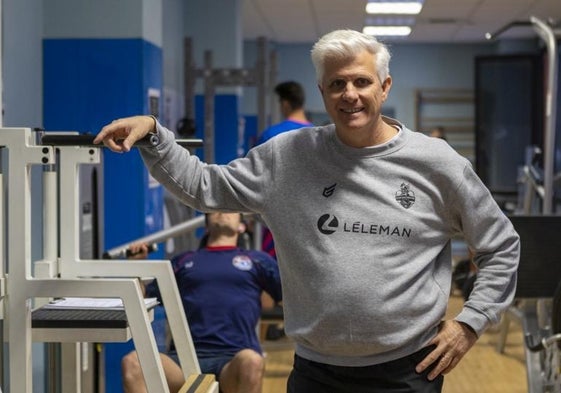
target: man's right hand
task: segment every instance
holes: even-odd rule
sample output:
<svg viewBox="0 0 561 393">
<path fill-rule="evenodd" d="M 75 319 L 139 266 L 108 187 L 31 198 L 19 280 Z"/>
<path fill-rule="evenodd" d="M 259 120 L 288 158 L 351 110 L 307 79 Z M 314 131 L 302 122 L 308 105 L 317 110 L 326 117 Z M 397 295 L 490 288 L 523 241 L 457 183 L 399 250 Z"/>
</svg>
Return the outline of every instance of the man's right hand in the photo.
<svg viewBox="0 0 561 393">
<path fill-rule="evenodd" d="M 149 251 L 148 249 L 148 245 L 145 243 L 134 243 L 129 245 L 128 249 L 130 254 L 128 258 L 129 259 L 142 260 L 147 259 Z"/>
<path fill-rule="evenodd" d="M 103 142 L 108 148 L 115 152 L 128 152 L 134 144 L 137 141 L 145 137 L 147 134 L 156 130 L 156 122 L 154 118 L 150 116 L 134 116 L 115 120 L 102 128 L 102 129 L 93 141 L 96 144 Z"/>
</svg>

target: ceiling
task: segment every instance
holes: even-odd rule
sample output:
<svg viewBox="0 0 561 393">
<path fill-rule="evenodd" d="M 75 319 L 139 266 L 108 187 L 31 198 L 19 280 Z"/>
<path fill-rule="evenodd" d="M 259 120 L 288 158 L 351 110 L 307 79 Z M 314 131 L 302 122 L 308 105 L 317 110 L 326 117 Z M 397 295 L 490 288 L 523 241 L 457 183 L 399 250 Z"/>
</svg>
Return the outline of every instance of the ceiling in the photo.
<svg viewBox="0 0 561 393">
<path fill-rule="evenodd" d="M 561 20 L 561 0 L 425 0 L 422 11 L 417 17 L 411 33 L 407 38 L 383 38 L 384 42 L 425 43 L 472 43 L 486 41 L 485 33 L 489 32 L 493 33 L 515 20 L 529 22 L 531 15 L 556 27 Z M 254 39 L 261 36 L 278 43 L 314 43 L 321 35 L 342 27 L 361 31 L 367 17 L 365 10 L 366 0 L 243 0 L 243 34 L 245 39 Z M 500 37 L 507 38 L 537 37 L 536 31 L 530 26 L 518 26 L 507 29 Z"/>
</svg>

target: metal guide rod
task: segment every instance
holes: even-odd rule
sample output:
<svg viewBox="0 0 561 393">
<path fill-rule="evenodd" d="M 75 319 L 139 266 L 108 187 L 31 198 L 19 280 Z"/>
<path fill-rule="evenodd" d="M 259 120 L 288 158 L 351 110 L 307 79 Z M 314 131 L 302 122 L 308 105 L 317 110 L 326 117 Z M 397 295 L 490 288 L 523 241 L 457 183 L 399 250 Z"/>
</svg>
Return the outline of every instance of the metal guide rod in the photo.
<svg viewBox="0 0 561 393">
<path fill-rule="evenodd" d="M 184 103 L 184 116 L 187 118 L 194 119 L 194 96 L 196 77 L 195 66 L 193 56 L 193 47 L 191 38 L 185 37 L 183 42 L 184 58 L 184 88 L 185 92 Z"/>
<path fill-rule="evenodd" d="M 58 255 L 57 248 L 58 244 L 57 241 L 58 222 L 57 211 L 57 175 L 53 165 L 45 166 L 43 173 L 43 259 L 54 263 L 56 260 Z"/>
<path fill-rule="evenodd" d="M 551 28 L 540 20 L 532 16 L 530 19 L 533 24 L 534 28 L 546 44 L 548 55 L 547 86 L 545 102 L 546 115 L 544 153 L 544 197 L 543 214 L 552 214 L 553 196 L 553 183 L 554 171 L 555 139 L 557 99 L 558 61 L 557 47 L 556 38 Z"/>
<path fill-rule="evenodd" d="M 212 69 L 213 63 L 212 52 L 207 50 L 204 54 L 204 132 L 204 138 L 207 143 L 204 149 L 204 159 L 206 163 L 215 163 L 215 158 L 214 151 L 215 147 L 214 128 L 215 128 L 214 119 L 214 114 L 215 104 L 214 100 L 215 94 L 215 84 L 212 75 Z"/>
<path fill-rule="evenodd" d="M 267 123 L 266 114 L 267 79 L 268 75 L 266 74 L 267 58 L 266 60 L 267 40 L 263 37 L 259 37 L 257 41 L 258 49 L 258 56 L 255 67 L 257 76 L 257 99 L 258 111 L 257 116 L 258 130 L 258 134 L 262 132 L 265 128 Z"/>
<path fill-rule="evenodd" d="M 277 55 L 276 51 L 271 51 L 269 57 L 270 68 L 269 71 L 269 78 L 267 86 L 267 91 L 272 92 L 277 83 Z M 270 120 L 272 125 L 281 121 L 280 107 L 277 103 L 276 98 L 274 94 L 267 94 L 268 98 L 268 107 L 271 119 Z M 264 129 L 262 129 L 257 132 L 262 133 Z M 265 114 L 262 116 L 266 117 Z"/>
<path fill-rule="evenodd" d="M 41 145 L 62 146 L 80 146 L 103 147 L 105 146 L 102 144 L 94 144 L 93 141 L 97 135 L 87 134 L 82 134 L 78 135 L 74 134 L 64 135 L 59 133 L 50 135 L 46 132 L 41 138 Z M 134 146 L 139 147 L 145 147 L 156 146 L 159 142 L 159 137 L 155 134 L 149 134 L 142 139 L 136 142 Z M 175 140 L 179 145 L 190 148 L 202 147 L 204 144 L 202 139 L 177 139 Z"/>
<path fill-rule="evenodd" d="M 6 262 L 4 254 L 4 239 L 5 235 L 4 228 L 4 196 L 3 175 L 0 169 L 0 320 L 4 319 L 4 307 L 3 298 L 5 295 L 5 282 Z M 0 370 L 0 382 L 1 384 L 3 375 L 2 370 Z M 3 353 L 2 348 L 0 348 L 0 357 Z"/>
</svg>

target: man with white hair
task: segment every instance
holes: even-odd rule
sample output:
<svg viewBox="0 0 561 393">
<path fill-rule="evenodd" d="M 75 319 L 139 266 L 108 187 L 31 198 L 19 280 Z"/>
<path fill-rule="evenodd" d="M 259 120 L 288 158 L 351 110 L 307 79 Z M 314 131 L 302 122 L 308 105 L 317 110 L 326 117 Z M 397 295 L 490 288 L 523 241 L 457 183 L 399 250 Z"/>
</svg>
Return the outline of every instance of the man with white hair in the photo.
<svg viewBox="0 0 561 393">
<path fill-rule="evenodd" d="M 151 117 L 139 116 L 117 120 L 103 128 L 96 139 L 115 151 L 124 152 L 150 132 L 158 133 L 161 142 L 155 147 L 140 148 L 142 156 L 152 175 L 183 202 L 199 210 L 227 209 L 257 212 L 273 233 L 282 280 L 285 333 L 296 342 L 295 363 L 288 381 L 288 392 L 440 392 L 444 375 L 452 370 L 490 324 L 496 323 L 514 298 L 520 238 L 466 159 L 457 154 L 445 141 L 412 131 L 395 119 L 382 116 L 381 108 L 390 93 L 389 50 L 373 37 L 351 30 L 337 30 L 322 37 L 310 52 L 325 107 L 334 124 L 280 134 L 227 165 L 206 165 L 173 142 L 174 135 Z M 451 239 L 461 235 L 474 253 L 479 272 L 474 287 L 461 312 L 452 319 L 444 320 L 451 286 Z"/>
</svg>

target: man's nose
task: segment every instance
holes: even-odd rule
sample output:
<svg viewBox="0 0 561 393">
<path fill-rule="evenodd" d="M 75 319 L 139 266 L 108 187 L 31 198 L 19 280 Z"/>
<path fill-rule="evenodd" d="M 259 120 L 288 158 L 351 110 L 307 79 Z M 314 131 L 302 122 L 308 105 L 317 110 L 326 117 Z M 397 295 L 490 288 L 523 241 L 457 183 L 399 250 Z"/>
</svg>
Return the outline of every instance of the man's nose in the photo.
<svg viewBox="0 0 561 393">
<path fill-rule="evenodd" d="M 350 101 L 356 100 L 358 96 L 356 89 L 353 84 L 347 84 L 343 92 L 342 98 L 345 100 Z"/>
</svg>

